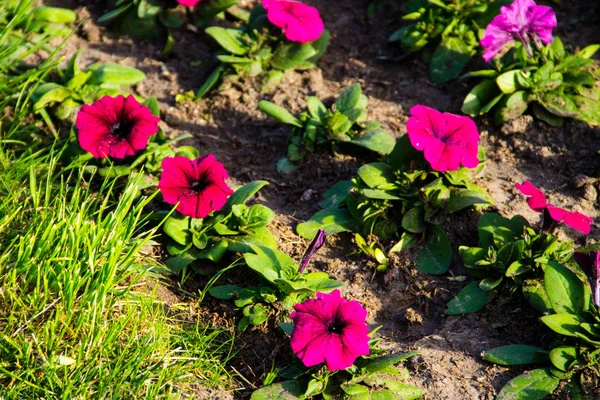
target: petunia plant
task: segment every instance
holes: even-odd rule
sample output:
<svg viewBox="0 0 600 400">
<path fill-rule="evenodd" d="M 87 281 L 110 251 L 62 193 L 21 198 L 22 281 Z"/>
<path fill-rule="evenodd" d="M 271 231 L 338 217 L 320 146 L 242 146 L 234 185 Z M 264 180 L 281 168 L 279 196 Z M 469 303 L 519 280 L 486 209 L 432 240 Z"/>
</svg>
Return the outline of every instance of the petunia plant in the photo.
<svg viewBox="0 0 600 400">
<path fill-rule="evenodd" d="M 227 252 L 253 252 L 253 246 L 261 246 L 272 249 L 276 249 L 276 240 L 273 235 L 266 227 L 274 217 L 274 211 L 261 204 L 246 205 L 246 202 L 269 182 L 263 181 L 253 181 L 233 191 L 225 182 L 229 175 L 222 164 L 215 159 L 214 155 L 210 154 L 203 157 L 192 159 L 182 156 L 168 157 L 163 160 L 161 178 L 158 186 L 165 202 L 176 206 L 177 212 L 169 217 L 164 223 L 163 230 L 170 239 L 167 245 L 167 250 L 172 257 L 165 261 L 173 272 L 178 272 L 199 260 L 209 260 L 217 264 Z"/>
<path fill-rule="evenodd" d="M 220 64 L 196 93 L 197 98 L 202 97 L 218 84 L 224 76 L 260 77 L 262 90 L 269 91 L 280 83 L 286 70 L 312 68 L 328 46 L 330 34 L 324 27 L 323 22 L 317 9 L 298 1 L 282 0 L 263 0 L 261 4 L 257 4 L 252 11 L 247 22 L 241 27 L 236 29 L 213 26 L 206 29 L 206 33 L 212 37 L 222 48 L 217 57 Z"/>
<path fill-rule="evenodd" d="M 416 399 L 424 395 L 421 389 L 401 382 L 408 373 L 405 369 L 399 370 L 393 366 L 419 353 L 394 354 L 382 356 L 375 346 L 379 340 L 372 340 L 370 330 L 366 323 L 367 311 L 355 300 L 348 300 L 341 296 L 339 289 L 329 293 L 316 293 L 316 299 L 308 299 L 294 306 L 294 310 L 290 316 L 294 324 L 280 324 L 290 336 L 291 348 L 296 357 L 292 366 L 280 375 L 285 381 L 265 387 L 254 392 L 251 398 L 255 400 L 277 399 L 334 398 L 350 398 L 354 399 L 389 398 Z"/>
<path fill-rule="evenodd" d="M 234 300 L 237 307 L 241 308 L 244 316 L 237 325 L 242 332 L 250 325 L 261 325 L 272 315 L 281 310 L 290 310 L 294 305 L 303 301 L 317 292 L 329 292 L 344 285 L 330 278 L 326 272 L 307 272 L 306 267 L 311 257 L 323 244 L 325 240 L 325 231 L 319 231 L 304 255 L 300 265 L 296 265 L 289 256 L 273 248 L 251 245 L 252 253 L 244 253 L 244 260 L 249 269 L 256 273 L 260 283 L 256 286 L 247 286 L 231 285 L 215 286 L 209 289 L 209 294 L 216 298 L 226 300 Z"/>
<path fill-rule="evenodd" d="M 523 194 L 528 196 L 528 204 L 534 211 L 543 213 L 542 225 L 537 229 L 531 226 L 520 214 L 509 219 L 493 213 L 482 215 L 478 223 L 479 243 L 477 247 L 460 246 L 459 251 L 465 265 L 473 275 L 482 280 L 469 283 L 448 305 L 446 314 L 453 315 L 470 313 L 480 311 L 494 296 L 499 296 L 501 304 L 510 300 L 516 293 L 521 293 L 536 310 L 543 313 L 548 312 L 552 309 L 550 300 L 544 289 L 542 282 L 543 272 L 551 262 L 565 263 L 570 260 L 575 246 L 571 241 L 562 241 L 551 232 L 559 221 L 587 235 L 590 231 L 592 219 L 580 213 L 566 210 L 547 203 L 544 193 L 528 181 L 515 185 Z"/>
<path fill-rule="evenodd" d="M 122 34 L 126 34 L 135 39 L 140 39 L 161 41 L 165 43 L 162 52 L 163 56 L 172 50 L 175 42 L 173 31 L 181 27 L 188 21 L 200 26 L 204 25 L 218 15 L 236 4 L 239 0 L 111 0 L 107 1 L 110 11 L 100 17 L 97 22 L 109 24 Z"/>
<path fill-rule="evenodd" d="M 37 86 L 31 95 L 33 107 L 33 111 L 40 114 L 51 129 L 54 127 L 50 115 L 62 120 L 71 119 L 83 104 L 89 104 L 105 96 L 115 96 L 127 93 L 128 87 L 143 80 L 146 75 L 141 71 L 134 68 L 112 63 L 99 63 L 93 64 L 84 69 L 80 68 L 77 62 L 80 51 L 78 51 L 70 60 L 66 68 L 56 68 L 56 76 L 51 76 L 50 82 L 43 83 Z"/>
<path fill-rule="evenodd" d="M 389 134 L 380 128 L 380 123 L 375 121 L 366 121 L 366 108 L 368 104 L 368 99 L 362 92 L 360 84 L 356 83 L 350 86 L 341 93 L 331 108 L 327 108 L 317 97 L 311 96 L 306 99 L 307 109 L 296 117 L 283 108 L 264 100 L 259 103 L 260 110 L 282 122 L 292 127 L 288 140 L 288 148 L 287 157 L 282 158 L 278 163 L 277 169 L 281 173 L 289 173 L 297 168 L 296 163 L 304 160 L 307 154 L 315 151 L 318 145 L 328 143 L 334 146 L 343 143 L 347 143 L 373 151 L 383 155 L 389 154 L 393 149 L 395 141 Z"/>
<path fill-rule="evenodd" d="M 454 1 L 442 0 L 410 0 L 405 3 L 406 14 L 401 18 L 410 23 L 392 34 L 389 39 L 390 42 L 399 42 L 401 47 L 405 54 L 402 58 L 412 53 L 432 48 L 432 52 L 425 52 L 429 65 L 430 78 L 437 83 L 445 83 L 457 77 L 477 51 L 479 47 L 478 39 L 479 35 L 479 30 L 487 25 L 499 8 L 506 1 L 498 0 L 458 0 Z"/>
<path fill-rule="evenodd" d="M 487 78 L 474 87 L 464 100 L 462 110 L 466 114 L 473 116 L 494 112 L 496 124 L 500 124 L 517 117 L 530 109 L 536 117 L 554 126 L 560 126 L 565 118 L 574 118 L 592 125 L 600 125 L 600 92 L 596 84 L 600 78 L 600 71 L 591 58 L 600 48 L 598 44 L 591 45 L 574 54 L 566 49 L 559 37 L 552 37 L 552 30 L 557 24 L 555 15 L 551 8 L 546 6 L 538 6 L 533 0 L 515 0 L 510 6 L 502 7 L 501 12 L 487 27 L 481 43 L 485 48 L 484 59 L 492 62 L 494 68 L 469 73 L 464 77 L 482 77 Z M 513 47 L 509 51 L 504 51 L 509 45 Z"/>
<path fill-rule="evenodd" d="M 483 168 L 484 154 L 478 149 L 479 135 L 475 124 L 470 118 L 441 112 L 419 104 L 411 109 L 411 116 L 407 124 L 407 134 L 398 139 L 392 152 L 380 162 L 367 164 L 359 168 L 357 177 L 350 181 L 339 182 L 326 193 L 320 205 L 323 209 L 315 214 L 309 221 L 299 224 L 297 230 L 302 237 L 311 237 L 319 227 L 331 234 L 347 231 L 376 235 L 381 239 L 400 239 L 390 251 L 397 252 L 419 245 L 419 249 L 416 259 L 416 267 L 423 272 L 438 274 L 445 273 L 450 266 L 452 257 L 450 241 L 441 227 L 448 215 L 474 205 L 483 206 L 493 203 L 487 191 L 472 183 L 475 174 Z"/>
<path fill-rule="evenodd" d="M 545 266 L 543 274 L 543 285 L 551 307 L 548 314 L 541 317 L 541 322 L 557 334 L 557 339 L 549 343 L 550 350 L 524 345 L 508 345 L 485 351 L 482 356 L 485 360 L 506 366 L 539 364 L 540 368 L 528 371 L 511 380 L 501 390 L 496 399 L 532 398 L 540 399 L 554 392 L 562 381 L 566 390 L 575 398 L 595 398 L 600 384 L 598 373 L 600 366 L 600 321 L 598 295 L 599 253 L 592 250 L 589 254 L 575 253 L 574 257 L 580 268 L 573 264 L 571 268 L 556 262 L 550 262 Z M 589 278 L 591 289 L 584 283 L 586 274 Z"/>
</svg>

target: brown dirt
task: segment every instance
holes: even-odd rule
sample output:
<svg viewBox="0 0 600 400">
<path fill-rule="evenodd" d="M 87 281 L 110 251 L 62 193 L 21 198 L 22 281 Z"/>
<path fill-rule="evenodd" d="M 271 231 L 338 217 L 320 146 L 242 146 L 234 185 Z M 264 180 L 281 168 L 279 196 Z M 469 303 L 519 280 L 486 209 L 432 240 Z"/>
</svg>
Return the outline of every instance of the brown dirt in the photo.
<svg viewBox="0 0 600 400">
<path fill-rule="evenodd" d="M 143 69 L 148 78 L 134 89 L 140 96 L 155 96 L 159 99 L 165 129 L 170 136 L 190 132 L 194 137 L 191 141 L 203 154 L 215 152 L 236 182 L 243 183 L 260 178 L 272 183 L 261 191 L 259 200 L 275 210 L 278 216 L 272 226 L 279 239 L 280 248 L 298 260 L 308 244 L 294 233 L 295 226 L 318 211 L 317 200 L 337 180 L 350 178 L 367 159 L 350 156 L 335 156 L 325 151 L 314 154 L 298 172 L 290 177 L 281 177 L 275 171 L 277 160 L 285 154 L 287 129 L 257 111 L 257 102 L 265 98 L 296 112 L 303 109 L 306 95 L 315 95 L 327 101 L 337 96 L 342 89 L 353 82 L 360 82 L 369 98 L 369 119 L 381 121 L 385 129 L 397 137 L 404 134 L 408 111 L 414 104 L 423 104 L 445 111 L 458 113 L 463 99 L 472 82 L 459 81 L 437 86 L 428 80 L 427 67 L 418 57 L 397 63 L 377 61 L 377 57 L 391 53 L 393 49 L 386 44 L 386 37 L 400 25 L 391 17 L 369 20 L 366 15 L 367 0 L 306 0 L 320 9 L 326 25 L 333 35 L 330 48 L 319 63 L 320 69 L 286 73 L 283 83 L 273 93 L 260 93 L 253 81 L 232 82 L 198 103 L 175 104 L 174 95 L 198 88 L 211 72 L 216 47 L 207 35 L 186 30 L 176 33 L 176 49 L 165 59 L 159 61 L 160 45 L 118 37 L 88 19 L 65 47 L 64 53 L 68 56 L 78 49 L 85 49 L 81 57 L 82 66 L 96 61 L 115 62 Z M 448 276 L 436 277 L 420 273 L 406 260 L 395 260 L 396 267 L 389 274 L 373 276 L 374 264 L 365 258 L 348 256 L 354 249 L 350 236 L 340 235 L 329 240 L 309 268 L 325 271 L 345 282 L 344 295 L 358 299 L 369 311 L 368 323 L 373 327 L 381 325 L 380 335 L 387 348 L 393 351 L 419 350 L 422 354 L 409 362 L 412 382 L 426 389 L 428 399 L 491 399 L 508 380 L 520 372 L 481 362 L 480 353 L 485 349 L 511 343 L 543 345 L 547 332 L 526 305 L 515 304 L 502 308 L 490 306 L 479 314 L 460 317 L 443 317 L 445 304 L 461 289 L 465 272 L 457 256 Z M 477 121 L 488 158 L 480 183 L 488 189 L 496 201 L 495 209 L 505 217 L 520 213 L 533 222 L 539 219 L 514 189 L 514 183 L 528 179 L 544 189 L 552 203 L 580 211 L 597 219 L 598 211 L 600 129 L 592 129 L 579 122 L 569 121 L 561 128 L 552 128 L 526 115 L 499 128 L 489 125 L 484 118 Z M 288 357 L 287 341 L 271 327 L 252 329 L 236 338 L 243 348 L 234 362 L 235 368 L 253 384 L 260 385 L 261 379 L 272 367 L 272 360 Z M 600 24 L 584 23 L 575 16 L 591 15 L 589 1 L 581 0 L 558 11 L 558 34 L 575 48 L 584 46 L 599 37 Z M 478 212 L 470 211 L 451 218 L 445 225 L 454 245 L 475 245 Z M 102 2 L 56 0 L 51 4 L 76 9 L 80 19 L 102 15 Z M 230 305 L 208 299 L 194 313 L 215 314 L 214 324 L 222 324 L 232 317 Z M 583 237 L 570 230 L 561 233 L 582 243 L 598 241 L 599 230 L 593 228 L 591 236 Z M 178 292 L 165 295 L 166 303 L 186 301 L 191 299 Z M 186 290 L 196 292 L 202 288 L 202 280 L 192 280 Z M 473 60 L 473 68 L 484 66 L 480 61 Z M 200 66 L 191 66 L 192 61 L 201 61 Z"/>
</svg>

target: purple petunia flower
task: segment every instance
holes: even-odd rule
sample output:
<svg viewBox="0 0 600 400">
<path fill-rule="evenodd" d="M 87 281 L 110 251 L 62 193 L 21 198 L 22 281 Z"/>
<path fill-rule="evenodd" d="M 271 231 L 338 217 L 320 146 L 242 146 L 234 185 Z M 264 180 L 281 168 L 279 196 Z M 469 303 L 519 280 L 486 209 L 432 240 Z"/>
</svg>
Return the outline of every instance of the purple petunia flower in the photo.
<svg viewBox="0 0 600 400">
<path fill-rule="evenodd" d="M 543 6 L 537 6 L 533 0 L 515 0 L 511 5 L 501 7 L 499 15 L 494 18 L 486 28 L 484 37 L 481 41 L 481 44 L 485 49 L 483 56 L 487 63 L 500 51 L 505 44 L 515 40 L 522 42 L 529 55 L 532 55 L 530 44 L 530 40 L 540 41 L 546 45 L 553 42 L 552 31 L 557 25 L 556 17 L 551 7 Z"/>
<path fill-rule="evenodd" d="M 294 354 L 300 358 L 306 367 L 311 367 L 324 362 L 330 371 L 342 370 L 351 366 L 357 357 L 370 354 L 369 341 L 369 329 L 366 322 L 367 311 L 355 300 L 348 300 L 340 296 L 339 290 L 334 290 L 331 294 L 317 293 L 317 299 L 310 299 L 294 306 L 295 311 L 291 315 L 294 325 L 290 341 Z"/>
<path fill-rule="evenodd" d="M 593 297 L 594 304 L 600 308 L 600 252 L 596 251 L 591 251 L 589 255 L 579 252 L 574 253 L 573 257 L 586 274 L 589 280 Z"/>
</svg>

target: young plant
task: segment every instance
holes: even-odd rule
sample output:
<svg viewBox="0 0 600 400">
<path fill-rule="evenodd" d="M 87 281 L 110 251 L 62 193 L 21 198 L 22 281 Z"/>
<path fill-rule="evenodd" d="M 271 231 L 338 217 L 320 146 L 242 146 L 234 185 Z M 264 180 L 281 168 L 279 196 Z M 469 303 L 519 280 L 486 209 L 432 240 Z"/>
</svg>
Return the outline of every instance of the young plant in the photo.
<svg viewBox="0 0 600 400">
<path fill-rule="evenodd" d="M 360 84 L 355 83 L 343 91 L 330 109 L 326 108 L 324 104 L 316 97 L 312 96 L 307 98 L 307 110 L 296 117 L 283 108 L 264 100 L 259 103 L 259 109 L 276 119 L 293 127 L 288 139 L 288 154 L 278 162 L 277 170 L 281 173 L 289 173 L 296 169 L 296 163 L 303 160 L 309 152 L 314 152 L 318 144 L 329 143 L 333 145 L 340 143 L 348 143 L 365 148 L 383 155 L 389 154 L 394 146 L 394 139 L 386 132 L 380 129 L 380 123 L 375 121 L 365 121 L 368 99 L 362 92 Z"/>
<path fill-rule="evenodd" d="M 570 212 L 547 203 L 545 195 L 528 181 L 523 184 L 516 184 L 523 194 L 531 196 L 528 202 L 533 211 L 542 212 L 544 216 L 541 228 L 537 230 L 531 227 L 526 219 L 519 215 L 509 219 L 493 213 L 482 215 L 478 223 L 479 239 L 478 247 L 459 246 L 459 251 L 466 267 L 477 277 L 482 279 L 478 282 L 471 282 L 452 300 L 448 304 L 447 315 L 454 315 L 472 313 L 482 310 L 496 292 L 501 295 L 501 303 L 509 302 L 515 293 L 521 292 L 533 307 L 540 312 L 545 313 L 551 310 L 551 303 L 543 287 L 542 281 L 543 272 L 550 262 L 566 263 L 571 257 L 574 243 L 567 241 L 562 241 L 550 232 L 558 220 L 585 233 L 589 233 L 590 229 L 591 219 L 577 212 Z"/>
<path fill-rule="evenodd" d="M 234 192 L 224 183 L 227 173 L 221 164 L 212 155 L 194 160 L 183 157 L 166 158 L 163 162 L 163 172 L 159 186 L 165 201 L 170 204 L 178 204 L 176 213 L 166 220 L 163 230 L 170 239 L 167 245 L 167 250 L 172 257 L 165 262 L 173 272 L 178 272 L 200 259 L 206 259 L 218 264 L 227 251 L 244 253 L 254 251 L 252 247 L 261 246 L 271 249 L 276 249 L 276 240 L 273 235 L 266 227 L 274 217 L 274 211 L 260 204 L 248 206 L 244 203 L 269 182 L 263 181 L 255 181 L 242 186 Z"/>
<path fill-rule="evenodd" d="M 526 372 L 513 379 L 504 386 L 497 397 L 498 400 L 518 398 L 539 399 L 551 394 L 563 381 L 572 398 L 595 398 L 600 381 L 598 374 L 600 366 L 600 326 L 598 286 L 599 260 L 598 253 L 593 251 L 588 255 L 577 252 L 574 257 L 589 277 L 593 294 L 579 277 L 581 270 L 576 274 L 573 270 L 557 262 L 550 262 L 544 267 L 543 286 L 553 313 L 542 317 L 541 321 L 559 335 L 549 351 L 534 346 L 516 345 L 503 346 L 483 352 L 483 359 L 497 364 L 506 365 L 540 364 L 544 367 Z"/>
<path fill-rule="evenodd" d="M 243 316 L 238 325 L 238 329 L 243 331 L 250 325 L 262 325 L 269 317 L 271 308 L 289 310 L 296 304 L 301 302 L 312 296 L 317 292 L 329 292 L 344 285 L 339 282 L 330 278 L 326 272 L 306 272 L 305 268 L 311 257 L 322 245 L 325 239 L 325 233 L 321 230 L 312 242 L 302 260 L 300 266 L 296 265 L 289 256 L 273 248 L 251 245 L 252 253 L 244 253 L 244 259 L 248 267 L 258 275 L 261 282 L 258 286 L 244 287 L 233 285 L 227 285 L 212 287 L 208 292 L 215 298 L 226 300 L 235 300 L 235 305 L 243 310 Z"/>
<path fill-rule="evenodd" d="M 407 13 L 402 19 L 411 23 L 393 33 L 388 41 L 399 43 L 406 55 L 417 52 L 428 46 L 436 46 L 432 55 L 428 54 L 430 77 L 435 83 L 445 83 L 457 77 L 467 64 L 472 56 L 476 54 L 478 47 L 479 30 L 489 22 L 502 4 L 507 2 L 502 0 L 409 0 L 405 5 Z"/>
<path fill-rule="evenodd" d="M 600 48 L 598 44 L 591 45 L 574 54 L 566 50 L 561 40 L 552 36 L 552 28 L 556 26 L 556 17 L 550 7 L 538 6 L 532 1 L 517 0 L 509 7 L 503 7 L 501 13 L 487 27 L 485 36 L 481 43 L 486 49 L 483 56 L 486 61 L 494 60 L 494 68 L 470 73 L 464 77 L 485 77 L 485 80 L 474 87 L 464 100 L 462 108 L 463 113 L 473 116 L 494 112 L 496 124 L 501 124 L 525 113 L 530 106 L 534 116 L 554 126 L 561 126 L 564 118 L 574 118 L 585 122 L 592 126 L 600 124 L 600 90 L 595 85 L 600 79 L 600 72 L 591 58 Z M 498 60 L 494 58 L 507 42 L 516 45 Z"/>
<path fill-rule="evenodd" d="M 216 16 L 238 2 L 238 0 L 116 0 L 109 0 L 109 4 L 112 9 L 98 19 L 98 23 L 107 23 L 111 25 L 120 33 L 129 36 L 134 39 L 140 39 L 161 41 L 165 43 L 161 56 L 169 53 L 173 47 L 175 42 L 172 32 L 184 25 L 188 15 L 198 27 L 204 25 Z"/>
<path fill-rule="evenodd" d="M 376 270 L 380 272 L 385 272 L 389 270 L 389 260 L 387 256 L 381 248 L 377 247 L 377 243 L 373 242 L 368 245 L 366 241 L 359 233 L 355 233 L 355 242 L 360 251 L 356 253 L 362 253 L 374 260 L 377 264 Z"/>
<path fill-rule="evenodd" d="M 82 104 L 90 104 L 104 96 L 115 96 L 127 93 L 126 87 L 139 82 L 145 78 L 145 74 L 138 69 L 110 63 L 105 64 L 95 63 L 82 70 L 77 64 L 77 60 L 80 50 L 70 59 L 66 69 L 57 68 L 56 73 L 51 82 L 43 83 L 36 87 L 32 94 L 33 111 L 40 114 L 51 129 L 55 131 L 49 113 L 61 120 L 70 119 Z"/>
<path fill-rule="evenodd" d="M 409 374 L 406 370 L 400 371 L 394 365 L 418 353 L 395 354 L 386 356 L 376 356 L 380 352 L 374 348 L 378 341 L 370 339 L 369 327 L 365 323 L 367 312 L 356 300 L 347 300 L 341 296 L 338 289 L 329 294 L 317 293 L 317 299 L 308 299 L 294 306 L 295 311 L 290 314 L 295 325 L 285 324 L 280 325 L 290 336 L 291 349 L 301 362 L 296 359 L 293 364 L 282 376 L 286 381 L 265 387 L 254 392 L 252 396 L 253 400 L 293 398 L 303 399 L 318 396 L 325 399 L 336 398 L 370 399 L 375 398 L 388 398 L 417 399 L 425 393 L 420 389 L 400 382 Z"/>
<path fill-rule="evenodd" d="M 381 239 L 401 239 L 390 251 L 396 252 L 409 249 L 417 244 L 421 245 L 416 258 L 416 267 L 425 273 L 444 274 L 450 266 L 452 257 L 450 242 L 440 226 L 448 215 L 473 205 L 487 205 L 493 202 L 485 190 L 472 183 L 473 176 L 483 168 L 484 153 L 478 149 L 479 135 L 473 121 L 468 118 L 447 113 L 443 114 L 424 106 L 418 105 L 411 109 L 412 115 L 407 124 L 407 134 L 398 139 L 392 152 L 380 162 L 367 164 L 358 169 L 358 176 L 351 181 L 339 182 L 325 194 L 325 200 L 319 204 L 325 209 L 318 212 L 308 221 L 298 225 L 297 230 L 302 237 L 311 237 L 319 227 L 331 234 L 348 231 L 377 235 Z"/>
<path fill-rule="evenodd" d="M 206 28 L 206 32 L 223 48 L 217 58 L 220 64 L 196 93 L 197 98 L 201 98 L 220 82 L 222 76 L 262 77 L 262 90 L 269 91 L 280 83 L 285 70 L 312 68 L 328 46 L 330 34 L 326 31 L 317 9 L 297 1 L 281 0 L 263 0 L 261 4 L 256 5 L 252 11 L 246 24 L 238 29 L 231 29 L 219 27 Z M 281 36 L 281 31 L 274 28 L 282 28 L 285 37 Z"/>
</svg>

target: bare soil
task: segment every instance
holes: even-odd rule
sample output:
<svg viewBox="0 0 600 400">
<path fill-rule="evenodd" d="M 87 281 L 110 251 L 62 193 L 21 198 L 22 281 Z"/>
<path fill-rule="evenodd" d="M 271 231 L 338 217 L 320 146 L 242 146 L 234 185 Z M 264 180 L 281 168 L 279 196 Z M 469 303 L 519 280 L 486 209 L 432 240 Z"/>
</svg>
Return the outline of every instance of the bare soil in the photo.
<svg viewBox="0 0 600 400">
<path fill-rule="evenodd" d="M 462 100 L 474 82 L 456 81 L 439 86 L 429 82 L 427 65 L 418 57 L 399 62 L 381 62 L 377 58 L 395 52 L 386 39 L 400 25 L 397 13 L 367 18 L 367 0 L 306 0 L 319 9 L 332 36 L 331 46 L 313 71 L 286 72 L 283 83 L 271 93 L 261 93 L 251 79 L 232 82 L 198 102 L 175 103 L 174 95 L 199 88 L 215 66 L 213 60 L 217 47 L 205 33 L 188 30 L 176 31 L 174 52 L 160 60 L 160 44 L 119 37 L 94 22 L 104 11 L 102 1 L 54 0 L 51 4 L 75 9 L 83 24 L 63 50 L 67 57 L 82 48 L 81 65 L 97 62 L 115 62 L 141 69 L 148 77 L 134 89 L 141 96 L 156 96 L 160 103 L 164 130 L 170 135 L 192 133 L 191 143 L 203 154 L 214 153 L 238 184 L 262 178 L 272 183 L 261 191 L 259 201 L 274 209 L 278 216 L 272 225 L 281 249 L 299 261 L 308 243 L 295 234 L 295 226 L 318 211 L 317 201 L 336 181 L 353 177 L 358 167 L 371 159 L 362 157 L 333 155 L 325 149 L 311 156 L 298 172 L 286 178 L 277 174 L 276 163 L 286 152 L 287 129 L 261 113 L 256 106 L 264 98 L 299 113 L 305 106 L 305 97 L 313 94 L 329 102 L 350 84 L 358 81 L 369 98 L 369 119 L 381 121 L 385 129 L 396 137 L 403 135 L 411 106 L 420 104 L 459 114 Z M 326 246 L 319 253 L 309 268 L 325 271 L 347 284 L 342 294 L 360 301 L 367 308 L 370 327 L 382 326 L 383 346 L 392 351 L 421 351 L 421 355 L 408 362 L 412 382 L 426 389 L 428 399 L 492 399 L 507 381 L 522 371 L 495 366 L 481 360 L 481 352 L 494 346 L 516 343 L 543 346 L 549 333 L 526 304 L 512 303 L 502 308 L 491 305 L 476 315 L 444 317 L 445 304 L 464 286 L 465 269 L 457 255 L 447 276 L 436 277 L 419 273 L 408 259 L 395 259 L 391 273 L 374 275 L 375 265 L 365 257 L 348 257 L 355 249 L 350 235 L 329 238 Z M 479 183 L 488 189 L 497 203 L 492 209 L 507 217 L 520 213 L 534 223 L 540 219 L 514 190 L 514 184 L 528 179 L 544 189 L 551 202 L 585 213 L 597 220 L 600 161 L 600 130 L 570 120 L 561 128 L 552 128 L 525 115 L 500 127 L 494 127 L 484 118 L 477 121 L 488 160 Z M 246 389 L 259 384 L 274 363 L 289 357 L 288 341 L 272 326 L 251 329 L 235 338 L 240 350 L 232 365 L 249 382 L 239 381 Z M 574 48 L 581 48 L 600 39 L 598 5 L 591 1 L 577 0 L 556 8 L 559 22 L 558 35 Z M 192 315 L 220 326 L 233 326 L 232 318 L 241 318 L 229 305 L 206 298 L 200 306 L 174 287 L 163 289 L 166 304 L 188 302 L 194 309 Z M 452 217 L 445 225 L 455 249 L 460 245 L 476 245 L 477 211 L 468 211 Z M 600 232 L 594 228 L 591 235 L 584 237 L 569 229 L 560 233 L 582 243 L 597 242 Z M 200 291 L 206 280 L 198 275 L 186 281 L 186 291 Z M 480 60 L 472 60 L 472 68 L 485 67 Z M 213 392 L 206 398 L 222 398 Z M 567 398 L 559 393 L 555 398 Z"/>
</svg>

